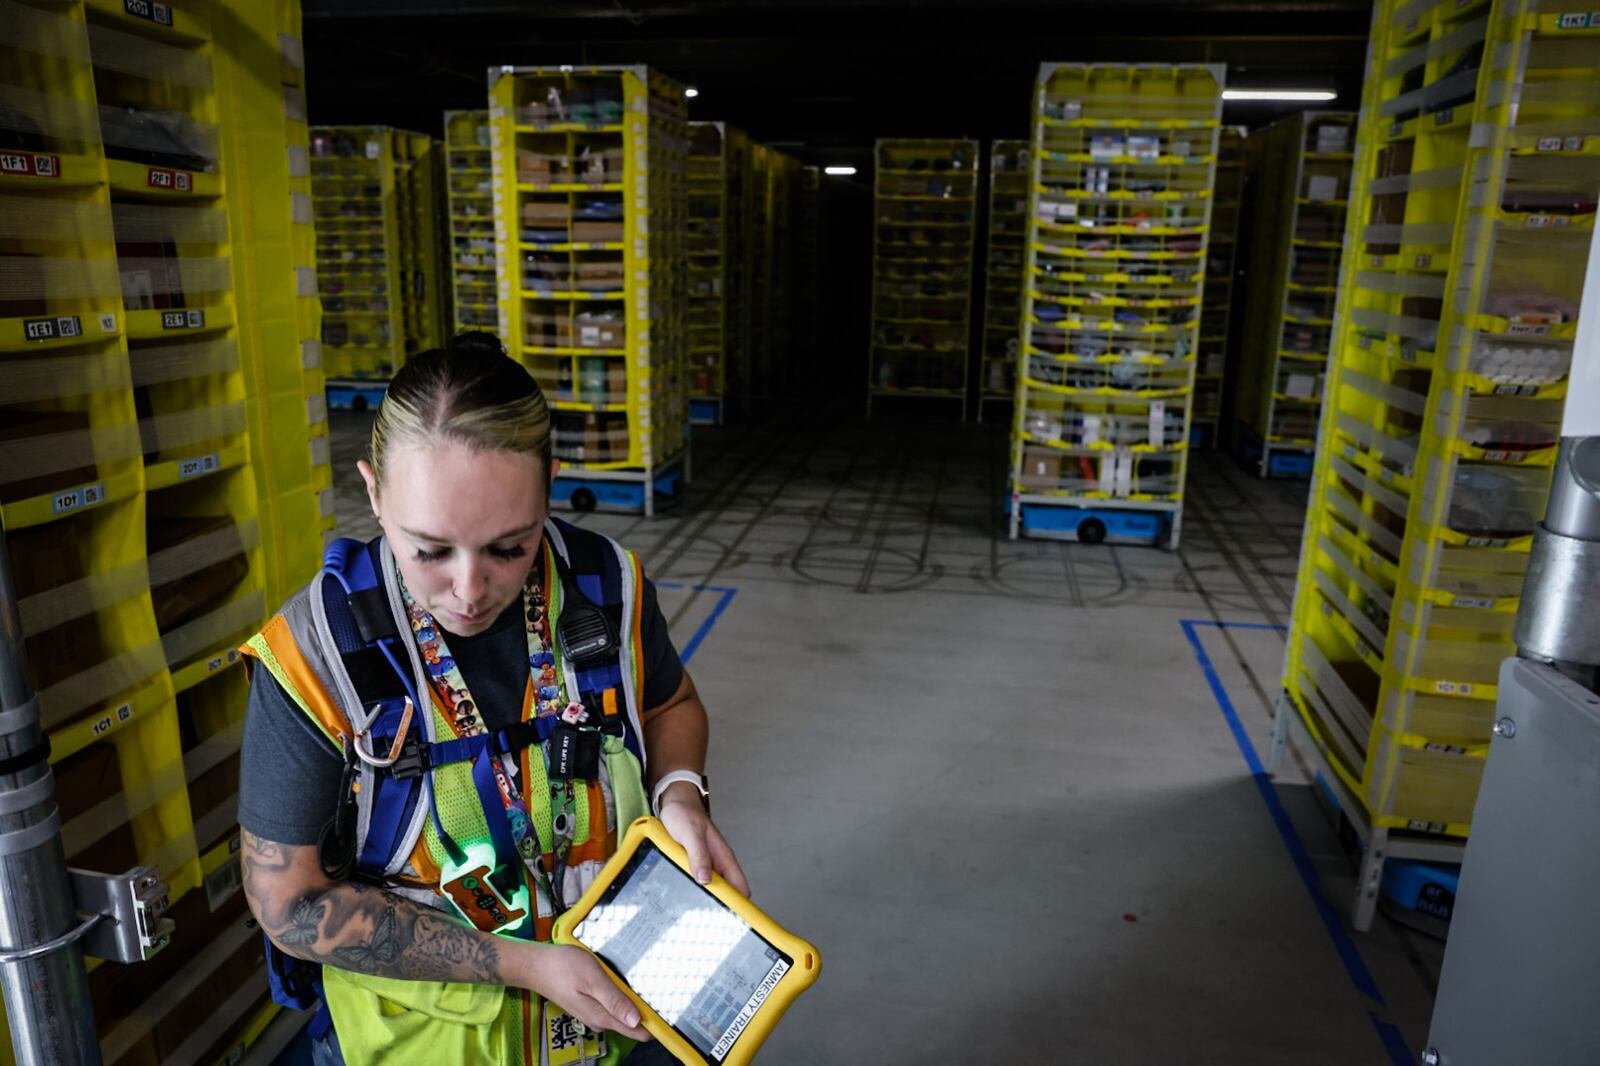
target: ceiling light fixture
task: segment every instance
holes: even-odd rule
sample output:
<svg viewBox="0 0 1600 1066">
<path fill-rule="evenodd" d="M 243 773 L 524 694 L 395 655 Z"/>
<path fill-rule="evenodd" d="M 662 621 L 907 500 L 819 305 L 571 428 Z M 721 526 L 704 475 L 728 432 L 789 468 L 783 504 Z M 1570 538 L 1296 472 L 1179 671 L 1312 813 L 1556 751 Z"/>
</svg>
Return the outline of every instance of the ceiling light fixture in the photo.
<svg viewBox="0 0 1600 1066">
<path fill-rule="evenodd" d="M 1276 89 L 1225 89 L 1221 97 L 1226 101 L 1330 101 L 1337 98 L 1337 92 L 1329 90 Z"/>
<path fill-rule="evenodd" d="M 857 172 L 857 167 L 850 165 L 830 165 L 824 167 L 824 173 L 831 176 L 854 176 Z"/>
<path fill-rule="evenodd" d="M 694 87 L 688 87 L 684 89 L 684 97 L 691 99 L 696 98 L 699 94 L 699 90 Z"/>
</svg>

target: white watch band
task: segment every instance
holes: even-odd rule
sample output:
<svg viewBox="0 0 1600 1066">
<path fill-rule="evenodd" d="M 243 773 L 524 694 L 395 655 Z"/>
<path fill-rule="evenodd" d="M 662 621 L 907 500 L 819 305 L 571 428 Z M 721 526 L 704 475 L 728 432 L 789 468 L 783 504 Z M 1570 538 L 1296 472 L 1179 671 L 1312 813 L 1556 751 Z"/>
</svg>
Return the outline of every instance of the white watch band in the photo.
<svg viewBox="0 0 1600 1066">
<path fill-rule="evenodd" d="M 708 798 L 708 791 L 704 784 L 703 775 L 687 770 L 676 770 L 664 774 L 655 784 L 651 797 L 651 812 L 658 817 L 660 813 L 660 801 L 667 787 L 680 781 L 691 783 L 700 792 L 703 799 Z"/>
</svg>

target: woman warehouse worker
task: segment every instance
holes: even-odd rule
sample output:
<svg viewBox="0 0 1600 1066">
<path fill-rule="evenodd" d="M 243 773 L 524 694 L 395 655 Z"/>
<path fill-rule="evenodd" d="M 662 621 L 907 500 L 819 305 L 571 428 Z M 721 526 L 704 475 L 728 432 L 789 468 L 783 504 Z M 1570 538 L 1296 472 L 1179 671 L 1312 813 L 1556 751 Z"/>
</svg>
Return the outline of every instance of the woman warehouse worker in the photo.
<svg viewBox="0 0 1600 1066">
<path fill-rule="evenodd" d="M 391 382 L 372 429 L 370 461 L 358 464 L 383 535 L 369 545 L 336 541 L 323 572 L 242 648 L 253 670 L 241 761 L 242 869 L 248 903 L 267 936 L 275 999 L 301 1006 L 326 1004 L 311 1026 L 318 1062 L 464 1064 L 642 1063 L 669 1060 L 639 1025 L 638 1012 L 586 951 L 548 943 L 555 916 L 583 894 L 633 818 L 655 811 L 704 882 L 716 870 L 742 892 L 747 884 L 732 851 L 709 817 L 703 773 L 708 727 L 705 709 L 670 640 L 657 600 L 634 555 L 607 538 L 550 517 L 551 420 L 538 384 L 487 334 L 473 333 L 409 360 Z"/>
</svg>

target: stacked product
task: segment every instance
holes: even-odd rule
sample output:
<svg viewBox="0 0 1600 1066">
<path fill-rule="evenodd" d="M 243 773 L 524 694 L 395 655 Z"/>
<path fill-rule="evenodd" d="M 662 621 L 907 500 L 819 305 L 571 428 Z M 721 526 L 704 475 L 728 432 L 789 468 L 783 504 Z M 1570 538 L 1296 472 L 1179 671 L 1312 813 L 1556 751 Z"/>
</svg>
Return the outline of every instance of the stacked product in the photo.
<svg viewBox="0 0 1600 1066">
<path fill-rule="evenodd" d="M 8 383 L 0 405 L 0 520 L 40 722 L 49 737 L 64 848 L 71 865 L 113 872 L 151 863 L 167 881 L 176 929 L 169 947 L 143 965 L 90 965 L 89 987 L 106 1063 L 197 1063 L 235 1056 L 269 1018 L 261 943 L 239 889 L 235 811 L 245 686 L 234 647 L 260 625 L 279 596 L 308 577 L 320 558 L 327 451 L 316 347 L 301 301 L 315 298 L 314 277 L 304 270 L 309 203 L 299 196 L 305 135 L 297 4 L 267 5 L 213 20 L 213 7 L 1 1 L 5 37 L 0 46 L 0 134 L 0 359 Z"/>
<path fill-rule="evenodd" d="M 1282 729 L 1298 728 L 1366 848 L 1359 885 L 1377 886 L 1388 858 L 1458 856 L 1469 825 L 1495 717 L 1497 667 L 1513 653 L 1512 628 L 1533 532 L 1545 507 L 1600 180 L 1600 27 L 1588 14 L 1547 13 L 1526 0 L 1488 4 L 1379 3 L 1357 135 L 1347 250 L 1342 262 L 1308 517 L 1279 718 Z M 1370 922 L 1374 892 L 1360 893 L 1355 925 Z"/>
<path fill-rule="evenodd" d="M 1028 252 L 1012 456 L 1011 534 L 1063 539 L 1178 544 L 1186 470 L 1197 342 L 1220 119 L 1222 73 L 1219 67 L 1044 64 L 1039 75 L 1035 102 Z"/>
<path fill-rule="evenodd" d="M 530 369 L 552 400 L 556 454 L 565 464 L 552 496 L 557 504 L 653 513 L 658 496 L 675 493 L 688 446 L 687 277 L 686 265 L 688 128 L 681 86 L 644 67 L 495 68 L 490 91 L 490 131 L 495 187 L 500 329 L 510 352 Z"/>
<path fill-rule="evenodd" d="M 1009 403 L 1014 397 L 1028 210 L 1029 165 L 1026 140 L 996 140 L 991 143 L 989 159 L 989 201 L 982 358 L 978 390 L 980 420 L 986 403 Z"/>
<path fill-rule="evenodd" d="M 448 189 L 448 214 L 454 321 L 455 330 L 497 330 L 496 255 L 488 117 L 487 110 L 445 112 L 445 153 Z"/>
<path fill-rule="evenodd" d="M 1257 215 L 1249 274 L 1255 281 L 1247 301 L 1237 409 L 1243 453 L 1266 476 L 1304 476 L 1310 474 L 1332 331 L 1349 196 L 1355 115 L 1344 113 L 1304 113 L 1288 116 L 1250 136 L 1250 158 Z"/>
<path fill-rule="evenodd" d="M 954 401 L 965 417 L 979 148 L 972 140 L 879 139 L 876 148 L 873 297 L 868 385 L 868 413 L 876 400 L 892 397 L 925 397 Z"/>
<path fill-rule="evenodd" d="M 1224 381 L 1232 345 L 1230 326 L 1233 313 L 1244 168 L 1245 135 L 1241 127 L 1225 127 L 1220 132 L 1210 234 L 1207 254 L 1194 399 L 1191 417 L 1191 442 L 1198 446 L 1215 446 L 1221 421 Z"/>
</svg>

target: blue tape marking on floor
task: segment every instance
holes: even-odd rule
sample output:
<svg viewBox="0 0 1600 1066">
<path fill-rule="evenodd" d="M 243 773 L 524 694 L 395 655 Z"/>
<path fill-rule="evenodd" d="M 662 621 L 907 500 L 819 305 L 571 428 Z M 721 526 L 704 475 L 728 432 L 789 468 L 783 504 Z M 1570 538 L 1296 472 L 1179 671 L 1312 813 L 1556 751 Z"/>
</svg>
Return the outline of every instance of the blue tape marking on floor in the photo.
<svg viewBox="0 0 1600 1066">
<path fill-rule="evenodd" d="M 1313 863 L 1279 798 L 1197 632 L 1197 627 L 1267 629 L 1283 632 L 1286 627 L 1259 623 L 1219 623 L 1208 620 L 1180 620 L 1180 624 L 1241 753 L 1318 914 L 1354 986 L 1380 1006 L 1386 1004 L 1375 980 L 1346 929 L 1324 897 Z M 1373 1013 L 1373 1020 L 1379 1035 L 1397 1066 L 1408 1066 L 1415 1061 L 1396 1028 Z"/>
<path fill-rule="evenodd" d="M 703 585 L 686 585 L 674 582 L 656 582 L 657 588 L 681 589 L 686 588 L 696 591 L 714 592 L 720 594 L 719 600 L 680 652 L 680 662 L 687 664 L 736 594 L 737 588 Z"/>
<path fill-rule="evenodd" d="M 1396 1066 L 1409 1066 L 1416 1061 L 1416 1057 L 1407 1045 L 1399 1028 L 1386 1021 L 1375 1011 L 1369 1011 L 1369 1016 L 1386 1050 Z"/>
</svg>

